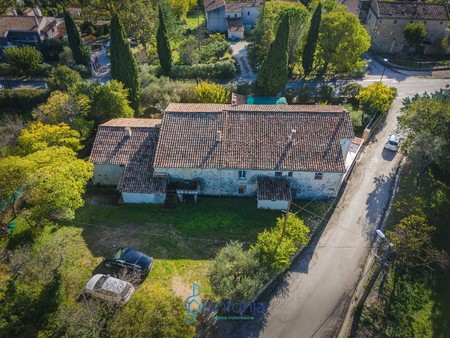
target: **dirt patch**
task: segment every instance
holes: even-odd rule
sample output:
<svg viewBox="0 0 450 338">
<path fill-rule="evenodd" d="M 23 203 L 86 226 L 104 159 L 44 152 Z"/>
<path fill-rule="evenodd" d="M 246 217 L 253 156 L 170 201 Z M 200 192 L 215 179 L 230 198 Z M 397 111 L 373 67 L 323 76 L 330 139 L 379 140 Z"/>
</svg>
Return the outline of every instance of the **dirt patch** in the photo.
<svg viewBox="0 0 450 338">
<path fill-rule="evenodd" d="M 176 296 L 180 296 L 183 300 L 192 295 L 192 286 L 190 286 L 183 282 L 182 278 L 180 276 L 176 276 L 172 278 L 172 291 Z"/>
</svg>

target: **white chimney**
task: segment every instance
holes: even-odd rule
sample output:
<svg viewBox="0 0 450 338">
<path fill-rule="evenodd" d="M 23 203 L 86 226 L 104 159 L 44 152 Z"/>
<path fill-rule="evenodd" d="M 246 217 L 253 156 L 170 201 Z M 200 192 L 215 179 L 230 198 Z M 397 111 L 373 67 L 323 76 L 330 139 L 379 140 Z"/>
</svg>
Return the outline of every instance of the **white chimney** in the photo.
<svg viewBox="0 0 450 338">
<path fill-rule="evenodd" d="M 128 138 L 130 138 L 132 134 L 131 129 L 130 127 L 126 127 L 125 130 L 125 136 Z"/>
<path fill-rule="evenodd" d="M 295 140 L 297 132 L 295 129 L 292 129 L 291 132 L 291 137 L 290 135 L 291 142 Z"/>
<path fill-rule="evenodd" d="M 11 13 L 11 15 L 16 16 L 18 15 L 16 10 L 13 6 L 10 11 Z"/>
<path fill-rule="evenodd" d="M 33 8 L 34 15 L 38 17 L 42 17 L 42 13 L 39 7 L 40 6 L 34 5 Z"/>
<path fill-rule="evenodd" d="M 216 134 L 216 142 L 220 142 L 222 137 L 222 135 L 221 131 L 217 131 Z"/>
</svg>

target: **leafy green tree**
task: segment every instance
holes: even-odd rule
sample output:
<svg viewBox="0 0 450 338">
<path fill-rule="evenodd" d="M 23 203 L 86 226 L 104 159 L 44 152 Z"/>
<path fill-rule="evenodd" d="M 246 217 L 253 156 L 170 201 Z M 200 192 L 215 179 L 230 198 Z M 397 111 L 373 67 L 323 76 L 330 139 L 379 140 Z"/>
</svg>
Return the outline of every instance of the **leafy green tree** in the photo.
<svg viewBox="0 0 450 338">
<path fill-rule="evenodd" d="M 410 23 L 406 25 L 403 31 L 404 37 L 407 42 L 408 42 L 409 46 L 413 48 L 417 51 L 418 47 L 421 45 L 427 34 L 425 26 L 423 23 L 419 22 L 420 23 Z"/>
<path fill-rule="evenodd" d="M 450 121 L 450 95 L 443 90 L 432 95 L 417 96 L 411 100 L 405 100 L 404 105 L 399 118 L 399 126 L 407 135 L 401 147 L 404 152 L 408 154 L 419 167 L 419 173 L 422 174 L 431 163 L 436 163 L 444 172 L 450 172 L 450 143 L 448 135 L 448 121 Z"/>
<path fill-rule="evenodd" d="M 345 97 L 347 98 L 354 99 L 358 96 L 360 92 L 363 88 L 363 86 L 355 82 L 352 82 L 342 87 L 341 91 L 340 89 L 340 94 Z"/>
<path fill-rule="evenodd" d="M 197 64 L 200 60 L 200 56 L 198 50 L 198 42 L 196 38 L 192 36 L 190 36 L 184 40 L 181 44 L 179 50 L 180 55 L 180 59 L 184 64 L 189 65 Z"/>
<path fill-rule="evenodd" d="M 197 0 L 168 0 L 168 2 L 172 8 L 173 12 L 177 18 L 181 20 L 185 20 L 188 13 L 195 8 L 197 4 Z"/>
<path fill-rule="evenodd" d="M 57 91 L 67 92 L 73 87 L 82 81 L 81 75 L 77 72 L 66 66 L 59 66 L 51 70 L 50 75 L 47 79 L 47 83 L 48 87 L 51 91 Z"/>
<path fill-rule="evenodd" d="M 282 272 L 290 266 L 292 257 L 300 247 L 306 245 L 309 240 L 308 234 L 310 230 L 304 223 L 303 221 L 294 215 L 290 214 L 287 218 L 281 217 L 277 219 L 276 226 L 270 230 L 265 230 L 259 234 L 256 244 L 252 248 L 260 256 L 262 260 L 268 267 L 272 274 L 276 274 Z"/>
<path fill-rule="evenodd" d="M 46 39 L 41 42 L 40 49 L 45 61 L 58 61 L 59 59 L 59 55 L 63 50 L 64 46 L 64 42 L 60 40 L 54 39 Z"/>
<path fill-rule="evenodd" d="M 91 107 L 88 117 L 89 120 L 94 120 L 97 125 L 114 118 L 130 118 L 134 116 L 134 112 L 130 105 L 128 98 L 128 93 L 123 84 L 115 80 L 107 82 L 104 86 L 96 82 L 84 83 L 79 84 L 74 91 L 78 95 L 82 94 L 86 96 L 90 99 Z"/>
<path fill-rule="evenodd" d="M 244 250 L 241 243 L 235 242 L 231 242 L 220 250 L 215 258 L 209 273 L 209 279 L 211 287 L 215 295 L 222 300 L 240 301 L 241 302 L 252 300 L 263 285 L 267 277 L 267 273 L 260 263 L 255 251 L 251 250 Z"/>
<path fill-rule="evenodd" d="M 260 94 L 266 96 L 276 96 L 280 91 L 284 89 L 288 79 L 288 48 L 289 26 L 289 15 L 284 15 L 279 25 L 275 39 L 270 46 L 269 51 L 258 72 L 256 83 Z"/>
<path fill-rule="evenodd" d="M 316 8 L 312 17 L 310 27 L 308 33 L 307 40 L 303 52 L 302 64 L 305 74 L 308 75 L 311 73 L 314 62 L 314 57 L 316 49 L 319 32 L 321 18 L 322 12 L 322 5 L 320 1 Z"/>
<path fill-rule="evenodd" d="M 169 75 L 171 71 L 172 65 L 172 58 L 171 51 L 170 42 L 168 38 L 165 23 L 165 19 L 163 13 L 162 7 L 159 7 L 159 24 L 156 38 L 158 55 L 162 71 L 164 75 Z"/>
<path fill-rule="evenodd" d="M 107 336 L 114 338 L 129 337 L 175 337 L 186 338 L 195 336 L 195 326 L 187 324 L 185 320 L 187 313 L 184 308 L 182 299 L 174 296 L 165 288 L 158 284 L 144 284 L 135 292 L 128 304 L 117 312 L 112 319 L 107 330 Z"/>
<path fill-rule="evenodd" d="M 15 47 L 7 48 L 3 49 L 5 61 L 20 72 L 30 75 L 39 68 L 42 61 L 42 55 L 39 51 L 34 48 L 30 46 L 24 46 L 22 47 Z"/>
<path fill-rule="evenodd" d="M 218 84 L 206 82 L 200 82 L 197 86 L 195 90 L 195 97 L 198 102 L 203 103 L 229 103 L 231 98 L 231 93 L 223 86 Z"/>
<path fill-rule="evenodd" d="M 139 43 L 143 45 L 145 50 L 147 50 L 147 46 L 154 40 L 156 32 L 157 22 L 157 14 L 155 6 L 144 1 L 124 1 L 124 7 L 119 14 L 121 22 L 126 22 L 125 29 L 127 36 L 134 38 Z"/>
<path fill-rule="evenodd" d="M 387 112 L 397 94 L 397 90 L 393 87 L 389 87 L 385 85 L 381 82 L 375 82 L 362 89 L 360 92 L 356 97 L 356 98 L 360 103 L 364 112 L 368 113 L 370 115 Z"/>
<path fill-rule="evenodd" d="M 86 48 L 81 40 L 81 36 L 75 23 L 70 13 L 66 11 L 64 13 L 64 20 L 69 43 L 74 59 L 77 64 L 88 65 L 90 60 L 90 55 L 86 55 Z"/>
<path fill-rule="evenodd" d="M 130 48 L 130 45 L 126 36 L 122 25 L 116 12 L 113 16 L 111 23 L 111 50 L 110 48 L 111 72 L 112 78 L 122 83 L 128 89 L 131 106 L 137 115 L 139 112 L 139 74 L 136 60 Z"/>
<path fill-rule="evenodd" d="M 25 155 L 33 153 L 37 151 L 44 150 L 49 147 L 66 147 L 74 151 L 79 151 L 82 147 L 80 143 L 80 135 L 77 131 L 70 129 L 70 127 L 65 124 L 53 125 L 43 124 L 38 121 L 30 124 L 24 129 L 22 131 L 17 140 L 17 152 L 20 154 Z"/>
<path fill-rule="evenodd" d="M 83 139 L 88 136 L 93 126 L 93 121 L 89 121 L 88 117 L 91 107 L 90 99 L 85 95 L 81 94 L 77 95 L 72 95 L 58 91 L 53 91 L 46 103 L 42 104 L 33 110 L 33 115 L 36 119 L 45 124 L 56 124 L 65 123 L 71 128 L 79 132 Z"/>
<path fill-rule="evenodd" d="M 316 61 L 322 65 L 323 71 L 326 74 L 330 69 L 335 72 L 340 73 L 351 71 L 362 67 L 364 63 L 360 60 L 360 56 L 370 48 L 370 37 L 366 30 L 361 24 L 356 15 L 346 12 L 331 12 L 323 15 L 320 25 L 319 36 L 317 46 Z"/>
</svg>

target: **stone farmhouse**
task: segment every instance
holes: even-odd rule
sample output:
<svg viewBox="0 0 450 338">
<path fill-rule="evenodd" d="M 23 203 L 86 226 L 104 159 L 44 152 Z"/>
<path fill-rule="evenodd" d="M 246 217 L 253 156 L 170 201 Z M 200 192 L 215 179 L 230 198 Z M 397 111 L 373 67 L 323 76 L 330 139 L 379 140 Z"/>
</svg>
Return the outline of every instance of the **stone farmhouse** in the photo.
<svg viewBox="0 0 450 338">
<path fill-rule="evenodd" d="M 259 208 L 284 209 L 290 199 L 326 199 L 335 197 L 356 154 L 354 149 L 350 150 L 355 144 L 349 113 L 339 106 L 302 106 L 207 104 L 169 104 L 162 120 L 142 119 L 115 119 L 99 126 L 90 159 L 94 166 L 93 184 L 116 186 L 121 193 L 124 203 L 165 203 L 169 198 L 176 197 L 182 201 L 189 197 L 196 199 L 200 195 L 257 197 Z M 361 139 L 356 139 L 357 149 L 361 144 Z"/>
<path fill-rule="evenodd" d="M 420 2 L 415 2 L 401 1 L 397 2 L 383 1 L 365 1 L 363 0 L 359 2 L 360 13 L 359 17 L 365 24 L 368 31 L 371 36 L 372 45 L 371 49 L 377 52 L 389 53 L 393 54 L 402 52 L 406 53 L 412 51 L 404 38 L 403 31 L 406 25 L 410 23 L 424 23 L 427 32 L 427 35 L 423 43 L 421 50 L 424 54 L 432 54 L 440 52 L 440 43 L 443 38 L 450 35 L 448 27 L 449 23 L 449 12 L 446 4 L 439 4 Z"/>
<path fill-rule="evenodd" d="M 262 1 L 256 0 L 249 2 L 236 2 L 221 0 L 204 0 L 204 5 L 206 14 L 207 30 L 213 33 L 226 33 L 229 40 L 230 39 L 243 39 L 245 31 L 249 31 L 256 26 L 258 16 Z"/>
</svg>

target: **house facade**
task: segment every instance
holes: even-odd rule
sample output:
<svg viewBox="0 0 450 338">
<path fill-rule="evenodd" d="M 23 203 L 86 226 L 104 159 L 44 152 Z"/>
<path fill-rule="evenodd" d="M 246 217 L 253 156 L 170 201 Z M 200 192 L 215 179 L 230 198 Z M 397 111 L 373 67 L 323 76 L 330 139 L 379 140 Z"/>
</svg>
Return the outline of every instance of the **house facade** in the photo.
<svg viewBox="0 0 450 338">
<path fill-rule="evenodd" d="M 229 39 L 244 39 L 244 32 L 250 30 L 256 26 L 258 16 L 262 1 L 255 0 L 251 2 L 236 2 L 221 0 L 204 0 L 204 5 L 206 14 L 207 28 L 208 31 L 214 33 L 226 33 Z"/>
<path fill-rule="evenodd" d="M 412 23 L 423 23 L 426 29 L 427 33 L 426 37 L 421 47 L 421 53 L 428 54 L 440 53 L 440 43 L 444 37 L 450 35 L 448 28 L 449 22 L 449 14 L 447 5 L 421 2 L 409 2 L 403 1 L 399 2 L 377 1 L 361 1 L 360 6 L 362 15 L 360 17 L 365 23 L 367 29 L 371 37 L 372 44 L 371 48 L 377 52 L 389 53 L 393 54 L 402 52 L 406 53 L 412 51 L 404 37 L 403 31 L 407 24 Z"/>
</svg>

